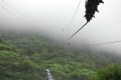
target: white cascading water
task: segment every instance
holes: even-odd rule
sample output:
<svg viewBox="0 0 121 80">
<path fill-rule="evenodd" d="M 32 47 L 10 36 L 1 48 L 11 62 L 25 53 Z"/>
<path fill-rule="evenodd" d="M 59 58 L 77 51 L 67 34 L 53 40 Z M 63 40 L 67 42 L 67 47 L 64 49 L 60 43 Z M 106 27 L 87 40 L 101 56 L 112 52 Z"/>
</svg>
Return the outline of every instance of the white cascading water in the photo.
<svg viewBox="0 0 121 80">
<path fill-rule="evenodd" d="M 48 77 L 48 80 L 54 80 L 52 75 L 51 74 L 49 69 L 46 69 Z"/>
</svg>

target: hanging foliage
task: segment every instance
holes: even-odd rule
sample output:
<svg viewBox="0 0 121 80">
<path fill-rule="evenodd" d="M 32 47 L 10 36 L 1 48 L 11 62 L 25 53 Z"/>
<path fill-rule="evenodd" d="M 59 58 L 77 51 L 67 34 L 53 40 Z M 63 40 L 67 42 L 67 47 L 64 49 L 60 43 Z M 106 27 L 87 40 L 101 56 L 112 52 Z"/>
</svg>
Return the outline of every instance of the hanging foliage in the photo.
<svg viewBox="0 0 121 80">
<path fill-rule="evenodd" d="M 94 16 L 95 18 L 94 14 L 95 16 L 95 12 L 99 12 L 98 9 L 98 7 L 100 3 L 105 3 L 101 0 L 86 0 L 85 5 L 85 9 L 86 9 L 84 18 L 85 17 L 87 21 L 78 31 L 76 31 L 69 39 L 68 37 L 68 41 L 70 39 L 75 35 L 83 28 L 87 25 L 88 22 L 90 22 L 90 19 L 91 21 Z"/>
<path fill-rule="evenodd" d="M 89 21 L 90 23 L 90 21 L 94 16 L 95 12 L 99 12 L 98 9 L 98 5 L 101 3 L 105 3 L 101 0 L 90 0 L 86 1 L 85 7 L 86 9 L 84 18 L 85 17 L 88 23 Z"/>
</svg>

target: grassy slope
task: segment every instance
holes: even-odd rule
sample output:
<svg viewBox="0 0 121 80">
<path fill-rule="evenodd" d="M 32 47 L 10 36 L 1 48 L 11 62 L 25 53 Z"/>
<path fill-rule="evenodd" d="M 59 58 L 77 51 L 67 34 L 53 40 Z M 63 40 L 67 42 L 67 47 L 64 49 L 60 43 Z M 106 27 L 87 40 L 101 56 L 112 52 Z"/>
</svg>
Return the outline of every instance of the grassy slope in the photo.
<svg viewBox="0 0 121 80">
<path fill-rule="evenodd" d="M 120 64 L 119 60 L 121 60 L 121 57 L 117 58 L 117 56 L 112 56 L 108 54 L 96 55 L 95 56 L 92 52 L 91 56 L 89 53 L 85 52 L 81 53 L 76 51 L 69 51 L 58 46 L 47 39 L 43 37 L 37 36 L 39 35 L 27 34 L 15 34 L 6 33 L 8 34 L 4 34 L 4 40 L 7 42 L 4 42 L 0 43 L 0 78 L 4 80 L 46 80 L 46 73 L 45 69 L 48 68 L 50 69 L 55 79 L 56 80 L 75 80 L 86 79 L 90 78 L 90 76 L 94 75 L 97 68 L 111 63 L 116 63 Z"/>
</svg>

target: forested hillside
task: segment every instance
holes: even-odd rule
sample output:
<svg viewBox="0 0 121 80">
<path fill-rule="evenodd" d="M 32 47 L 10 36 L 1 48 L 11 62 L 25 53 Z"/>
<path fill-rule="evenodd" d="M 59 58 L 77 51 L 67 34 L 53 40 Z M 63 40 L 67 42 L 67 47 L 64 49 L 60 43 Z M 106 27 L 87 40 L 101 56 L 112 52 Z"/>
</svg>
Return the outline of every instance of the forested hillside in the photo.
<svg viewBox="0 0 121 80">
<path fill-rule="evenodd" d="M 91 77 L 95 75 L 95 73 L 97 70 L 98 69 L 109 64 L 115 63 L 120 64 L 121 57 L 117 55 L 113 55 L 105 52 L 99 52 L 95 53 L 87 51 L 74 51 L 67 49 L 64 48 L 53 42 L 47 38 L 41 36 L 36 34 L 28 33 L 2 32 L 0 38 L 0 80 L 47 80 L 47 74 L 46 69 L 50 69 L 51 72 L 55 80 L 90 80 Z"/>
</svg>

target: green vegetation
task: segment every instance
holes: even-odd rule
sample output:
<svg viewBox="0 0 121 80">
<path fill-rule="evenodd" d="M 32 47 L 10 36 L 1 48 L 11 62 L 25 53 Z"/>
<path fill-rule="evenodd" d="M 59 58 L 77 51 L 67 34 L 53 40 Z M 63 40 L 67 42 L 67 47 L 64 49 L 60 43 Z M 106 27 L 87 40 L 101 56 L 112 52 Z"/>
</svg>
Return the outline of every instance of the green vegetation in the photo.
<svg viewBox="0 0 121 80">
<path fill-rule="evenodd" d="M 114 56 L 105 53 L 101 53 L 98 55 L 91 52 L 85 51 L 79 52 L 81 51 L 72 51 L 61 47 L 44 37 L 37 35 L 33 34 L 29 34 L 5 33 L 3 34 L 4 38 L 2 39 L 0 39 L 0 80 L 47 80 L 47 76 L 46 69 L 49 68 L 55 80 L 90 80 L 90 78 L 96 74 L 97 69 L 107 65 L 110 64 L 114 63 L 121 64 L 120 59 L 121 61 L 121 59 L 119 56 L 113 55 Z"/>
<path fill-rule="evenodd" d="M 111 65 L 105 68 L 100 69 L 97 73 L 93 79 L 94 80 L 121 80 L 121 66 L 116 64 L 112 65 Z"/>
</svg>

